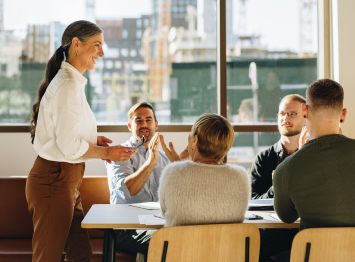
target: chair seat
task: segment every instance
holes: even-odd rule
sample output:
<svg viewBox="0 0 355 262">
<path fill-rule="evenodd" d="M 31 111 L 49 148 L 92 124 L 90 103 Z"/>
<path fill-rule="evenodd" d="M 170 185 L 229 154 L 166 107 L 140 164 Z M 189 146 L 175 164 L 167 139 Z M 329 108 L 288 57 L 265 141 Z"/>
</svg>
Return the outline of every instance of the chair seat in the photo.
<svg viewBox="0 0 355 262">
<path fill-rule="evenodd" d="M 32 239 L 0 239 L 0 261 L 13 262 L 32 262 Z M 103 239 L 90 239 L 91 244 L 93 252 L 93 256 L 92 257 L 91 262 L 102 262 L 102 257 Z M 135 262 L 135 256 L 125 253 L 117 251 L 116 254 L 116 261 L 129 262 Z M 64 262 L 64 252 L 61 261 Z"/>
</svg>

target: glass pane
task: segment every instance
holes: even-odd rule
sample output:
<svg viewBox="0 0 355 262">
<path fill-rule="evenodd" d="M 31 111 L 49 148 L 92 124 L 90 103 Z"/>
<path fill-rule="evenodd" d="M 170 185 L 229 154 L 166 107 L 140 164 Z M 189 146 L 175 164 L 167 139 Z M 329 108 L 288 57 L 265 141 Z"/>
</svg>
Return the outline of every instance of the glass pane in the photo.
<svg viewBox="0 0 355 262">
<path fill-rule="evenodd" d="M 250 174 L 250 169 L 254 159 L 257 154 L 262 151 L 268 148 L 277 142 L 280 138 L 280 132 L 235 132 L 235 140 L 232 147 L 228 153 L 227 158 L 227 163 L 234 163 L 242 166 L 246 168 L 246 169 Z"/>
<path fill-rule="evenodd" d="M 98 1 L 92 0 L 79 1 L 61 0 L 52 1 L 34 0 L 19 0 L 17 1 L 0 1 L 0 124 L 28 123 L 39 84 L 43 78 L 47 61 L 61 44 L 61 37 L 67 25 L 76 20 L 83 19 L 94 21 L 104 30 L 105 46 L 104 45 L 105 57 L 98 60 L 95 69 L 84 74 L 89 80 L 85 90 L 87 98 L 99 124 L 127 124 L 127 112 L 132 105 L 138 102 L 147 101 L 153 105 L 160 123 L 193 123 L 197 116 L 207 112 L 217 113 L 216 40 L 216 0 L 133 0 L 129 1 L 103 0 Z"/>
<path fill-rule="evenodd" d="M 227 95 L 227 109 L 228 119 L 236 124 L 256 124 L 271 123 L 276 124 L 279 101 L 287 94 L 299 94 L 305 97 L 305 91 L 308 85 L 317 79 L 317 55 L 318 51 L 317 24 L 317 1 L 299 0 L 290 0 L 286 1 L 278 0 L 246 0 L 235 1 L 227 0 Z M 228 17 L 233 17 L 233 20 L 228 20 Z"/>
</svg>

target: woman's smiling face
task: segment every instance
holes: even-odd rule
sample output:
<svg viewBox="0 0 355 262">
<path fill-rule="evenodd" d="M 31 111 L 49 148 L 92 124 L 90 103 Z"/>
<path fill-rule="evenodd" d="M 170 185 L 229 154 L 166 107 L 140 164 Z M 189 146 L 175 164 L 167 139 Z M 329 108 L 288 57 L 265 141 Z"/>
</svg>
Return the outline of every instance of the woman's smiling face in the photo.
<svg viewBox="0 0 355 262">
<path fill-rule="evenodd" d="M 99 34 L 90 38 L 85 42 L 80 42 L 80 47 L 78 51 L 78 56 L 76 57 L 80 60 L 81 67 L 84 71 L 93 69 L 97 59 L 104 56 L 103 46 L 104 42 L 104 39 L 103 34 Z"/>
</svg>

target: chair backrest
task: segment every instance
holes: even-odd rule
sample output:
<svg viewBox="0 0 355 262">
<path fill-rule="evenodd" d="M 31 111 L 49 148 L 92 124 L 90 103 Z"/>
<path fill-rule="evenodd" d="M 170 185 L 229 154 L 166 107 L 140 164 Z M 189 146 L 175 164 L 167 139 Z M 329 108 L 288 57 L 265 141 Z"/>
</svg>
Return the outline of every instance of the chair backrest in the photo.
<svg viewBox="0 0 355 262">
<path fill-rule="evenodd" d="M 260 242 L 260 234 L 258 228 L 251 224 L 240 224 L 224 224 L 202 225 L 171 227 L 163 228 L 154 233 L 150 242 L 148 254 L 148 262 L 156 262 L 160 261 L 173 262 L 193 262 L 224 262 L 228 261 L 239 262 L 257 262 L 259 258 Z"/>
<path fill-rule="evenodd" d="M 335 262 L 333 261 L 346 262 L 355 261 L 355 227 L 349 227 L 347 228 L 315 228 L 303 230 L 296 235 L 292 243 L 291 256 L 291 262 Z"/>
</svg>

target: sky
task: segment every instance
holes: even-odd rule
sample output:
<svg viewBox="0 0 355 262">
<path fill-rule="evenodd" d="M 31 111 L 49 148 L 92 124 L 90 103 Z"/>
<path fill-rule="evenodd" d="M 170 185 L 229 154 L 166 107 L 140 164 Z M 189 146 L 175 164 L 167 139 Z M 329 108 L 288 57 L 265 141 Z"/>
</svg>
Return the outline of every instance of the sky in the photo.
<svg viewBox="0 0 355 262">
<path fill-rule="evenodd" d="M 300 26 L 299 17 L 299 0 L 246 0 L 246 7 L 247 33 L 252 34 L 262 34 L 261 43 L 270 50 L 285 50 L 298 51 L 300 46 L 299 39 L 299 30 Z M 4 25 L 6 30 L 15 30 L 15 34 L 20 37 L 25 37 L 27 24 L 47 24 L 52 21 L 59 21 L 64 24 L 68 24 L 76 20 L 85 19 L 85 0 L 4 0 Z M 143 14 L 151 14 L 151 0 L 96 0 L 96 19 L 117 19 L 127 17 L 138 17 Z M 313 26 L 312 30 L 313 40 L 313 52 L 317 51 L 317 17 L 316 8 L 314 8 L 313 15 Z M 237 32 L 240 0 L 233 0 L 233 27 L 235 32 Z"/>
</svg>

